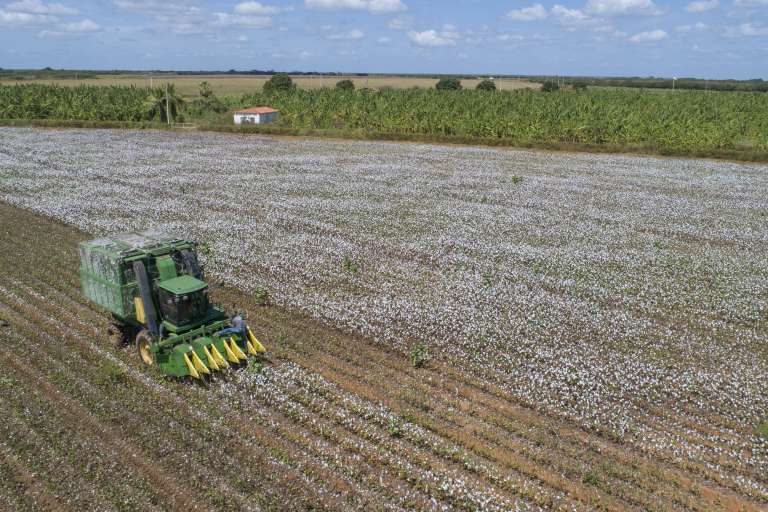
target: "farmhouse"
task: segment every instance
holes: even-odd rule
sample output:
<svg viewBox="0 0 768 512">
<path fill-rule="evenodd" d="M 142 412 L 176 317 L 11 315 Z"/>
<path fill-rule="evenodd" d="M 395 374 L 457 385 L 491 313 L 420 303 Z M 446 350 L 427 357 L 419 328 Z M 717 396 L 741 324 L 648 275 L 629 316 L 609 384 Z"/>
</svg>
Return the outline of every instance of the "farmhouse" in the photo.
<svg viewBox="0 0 768 512">
<path fill-rule="evenodd" d="M 234 124 L 265 124 L 274 122 L 277 118 L 279 114 L 279 111 L 270 107 L 263 106 L 235 111 L 234 114 Z"/>
</svg>

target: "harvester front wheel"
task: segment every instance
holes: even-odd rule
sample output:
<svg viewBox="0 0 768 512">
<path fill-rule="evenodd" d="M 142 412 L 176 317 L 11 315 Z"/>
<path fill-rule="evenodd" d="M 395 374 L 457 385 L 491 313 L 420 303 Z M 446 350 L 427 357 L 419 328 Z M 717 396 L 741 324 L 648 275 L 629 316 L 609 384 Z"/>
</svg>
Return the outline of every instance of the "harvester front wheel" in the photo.
<svg viewBox="0 0 768 512">
<path fill-rule="evenodd" d="M 147 330 L 141 330 L 136 337 L 136 345 L 138 353 L 141 359 L 146 365 L 154 365 L 154 358 L 150 348 L 152 341 L 153 341 L 151 336 Z"/>
</svg>

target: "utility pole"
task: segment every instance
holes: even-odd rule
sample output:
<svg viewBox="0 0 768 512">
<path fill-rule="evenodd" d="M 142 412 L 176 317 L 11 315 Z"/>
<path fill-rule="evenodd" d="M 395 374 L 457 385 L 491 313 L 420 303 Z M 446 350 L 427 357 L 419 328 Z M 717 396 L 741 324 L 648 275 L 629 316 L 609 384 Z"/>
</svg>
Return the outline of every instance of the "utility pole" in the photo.
<svg viewBox="0 0 768 512">
<path fill-rule="evenodd" d="M 166 81 L 165 88 L 166 110 L 168 124 L 170 127 L 171 123 L 171 117 L 170 104 L 169 97 L 168 84 Z"/>
</svg>

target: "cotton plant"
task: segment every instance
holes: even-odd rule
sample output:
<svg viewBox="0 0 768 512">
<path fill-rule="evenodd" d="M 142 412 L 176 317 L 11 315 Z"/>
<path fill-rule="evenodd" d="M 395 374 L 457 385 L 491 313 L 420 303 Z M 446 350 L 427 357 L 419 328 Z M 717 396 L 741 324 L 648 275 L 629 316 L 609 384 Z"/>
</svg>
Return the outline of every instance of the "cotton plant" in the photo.
<svg viewBox="0 0 768 512">
<path fill-rule="evenodd" d="M 365 335 L 407 356 L 414 345 L 422 344 L 432 358 L 462 370 L 476 382 L 493 384 L 519 402 L 567 418 L 659 457 L 679 458 L 719 471 L 734 489 L 768 499 L 765 477 L 768 461 L 765 441 L 754 432 L 768 410 L 764 384 L 768 371 L 763 347 L 768 336 L 768 166 L 725 162 L 362 142 L 293 141 L 216 134 L 79 130 L 54 131 L 0 128 L 0 199 L 57 218 L 96 235 L 123 230 L 154 228 L 175 232 L 204 244 L 203 257 L 209 276 L 247 291 L 268 288 L 272 303 L 297 308 L 335 327 Z"/>
</svg>

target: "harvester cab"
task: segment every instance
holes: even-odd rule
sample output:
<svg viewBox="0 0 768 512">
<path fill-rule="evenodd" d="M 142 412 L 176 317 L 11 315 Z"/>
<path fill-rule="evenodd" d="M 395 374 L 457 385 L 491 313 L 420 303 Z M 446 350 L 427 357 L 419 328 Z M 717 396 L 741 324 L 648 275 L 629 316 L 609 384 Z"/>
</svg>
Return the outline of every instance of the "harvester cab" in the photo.
<svg viewBox="0 0 768 512">
<path fill-rule="evenodd" d="M 134 343 L 141 360 L 148 365 L 155 365 L 164 373 L 171 376 L 204 379 L 219 371 L 247 364 L 249 357 L 256 357 L 266 351 L 240 317 L 231 318 L 223 311 L 210 303 L 203 271 L 198 261 L 195 243 L 178 238 L 149 231 L 141 233 L 127 233 L 80 243 L 81 268 L 80 273 L 83 293 L 90 300 L 112 312 L 117 338 Z"/>
</svg>

